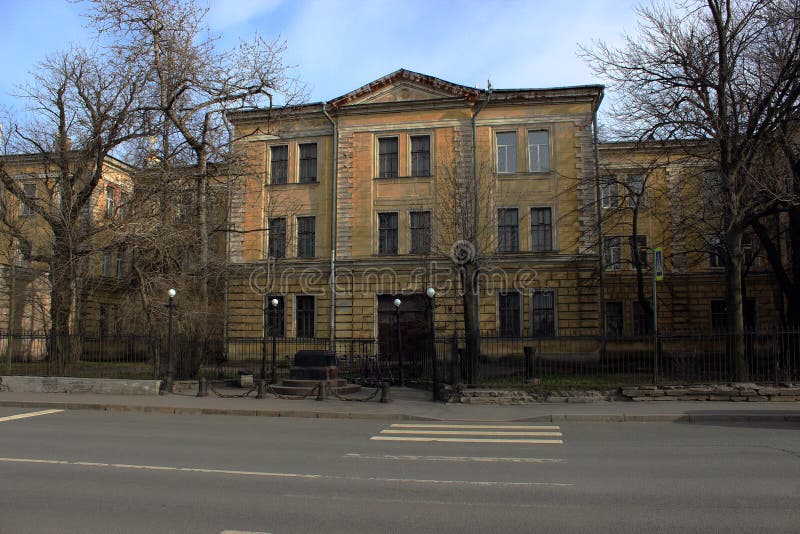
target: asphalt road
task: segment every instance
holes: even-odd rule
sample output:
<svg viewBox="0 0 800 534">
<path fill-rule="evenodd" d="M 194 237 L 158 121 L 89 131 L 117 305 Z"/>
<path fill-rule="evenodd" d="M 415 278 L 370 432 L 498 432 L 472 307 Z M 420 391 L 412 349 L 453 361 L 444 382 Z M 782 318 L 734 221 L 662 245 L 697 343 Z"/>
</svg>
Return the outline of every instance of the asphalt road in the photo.
<svg viewBox="0 0 800 534">
<path fill-rule="evenodd" d="M 0 408 L 0 533 L 55 532 L 170 532 L 219 533 L 224 531 L 346 533 L 417 532 L 800 532 L 800 425 L 791 423 L 708 425 L 672 423 L 622 423 L 502 424 L 513 428 L 490 428 L 488 423 L 456 423 L 452 426 L 397 426 L 398 422 L 383 421 L 204 416 L 68 411 L 8 419 L 34 410 Z"/>
</svg>

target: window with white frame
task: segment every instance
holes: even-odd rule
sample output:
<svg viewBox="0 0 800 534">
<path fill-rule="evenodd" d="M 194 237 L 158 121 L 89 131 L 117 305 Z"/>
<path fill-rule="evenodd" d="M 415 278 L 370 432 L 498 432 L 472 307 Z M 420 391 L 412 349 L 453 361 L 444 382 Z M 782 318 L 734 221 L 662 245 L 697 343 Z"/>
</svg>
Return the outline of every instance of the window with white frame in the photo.
<svg viewBox="0 0 800 534">
<path fill-rule="evenodd" d="M 550 170 L 550 155 L 549 130 L 534 130 L 528 132 L 528 168 L 529 172 L 546 172 Z"/>
<path fill-rule="evenodd" d="M 607 270 L 616 270 L 620 268 L 621 264 L 621 237 L 617 236 L 608 236 L 604 238 L 604 255 L 605 265 Z"/>
<path fill-rule="evenodd" d="M 644 177 L 640 174 L 634 174 L 632 175 L 628 175 L 627 180 L 627 186 L 628 190 L 627 195 L 628 207 L 631 209 L 644 206 Z"/>
<path fill-rule="evenodd" d="M 115 186 L 108 185 L 105 189 L 106 200 L 105 215 L 106 218 L 111 218 L 114 216 L 116 209 L 116 200 L 117 190 Z"/>
<path fill-rule="evenodd" d="M 496 151 L 497 165 L 496 169 L 498 173 L 513 173 L 517 172 L 517 136 L 516 132 L 496 132 Z"/>
<path fill-rule="evenodd" d="M 23 186 L 23 193 L 26 199 L 34 203 L 36 202 L 37 194 L 37 188 L 35 183 L 24 183 Z M 32 216 L 34 213 L 33 209 L 25 202 L 21 202 L 21 209 L 20 214 L 23 216 Z"/>
<path fill-rule="evenodd" d="M 708 238 L 708 243 L 709 267 L 716 268 L 724 267 L 724 248 L 721 239 L 717 235 L 713 235 Z"/>
<path fill-rule="evenodd" d="M 609 208 L 618 207 L 619 203 L 618 188 L 617 180 L 615 175 L 602 176 L 600 180 L 600 186 L 601 206 L 604 208 Z"/>
</svg>

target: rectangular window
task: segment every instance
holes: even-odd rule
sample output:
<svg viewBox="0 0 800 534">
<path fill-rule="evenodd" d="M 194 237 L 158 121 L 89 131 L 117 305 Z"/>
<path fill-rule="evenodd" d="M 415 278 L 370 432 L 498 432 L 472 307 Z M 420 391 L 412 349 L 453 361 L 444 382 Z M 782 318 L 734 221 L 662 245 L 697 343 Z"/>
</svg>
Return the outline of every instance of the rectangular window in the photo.
<svg viewBox="0 0 800 534">
<path fill-rule="evenodd" d="M 724 267 L 724 249 L 721 240 L 718 236 L 710 236 L 708 239 L 709 253 L 709 267 L 716 268 Z"/>
<path fill-rule="evenodd" d="M 112 265 L 113 263 L 111 252 L 105 250 L 102 255 L 102 276 L 107 277 L 111 277 L 113 273 Z"/>
<path fill-rule="evenodd" d="M 644 177 L 639 174 L 634 175 L 630 175 L 627 177 L 628 199 L 628 208 L 644 207 Z"/>
<path fill-rule="evenodd" d="M 722 333 L 727 332 L 728 328 L 727 321 L 727 308 L 725 300 L 711 300 L 711 324 L 712 332 L 717 333 Z"/>
<path fill-rule="evenodd" d="M 106 199 L 105 218 L 111 218 L 115 215 L 116 207 L 116 188 L 112 186 L 106 186 L 105 191 Z"/>
<path fill-rule="evenodd" d="M 286 218 L 270 218 L 268 228 L 268 239 L 269 243 L 268 252 L 268 256 L 277 259 L 284 258 L 286 254 Z"/>
<path fill-rule="evenodd" d="M 555 336 L 555 292 L 552 290 L 543 290 L 534 292 L 533 299 L 532 333 L 536 336 Z"/>
<path fill-rule="evenodd" d="M 431 213 L 426 210 L 421 212 L 410 212 L 411 232 L 411 241 L 410 254 L 428 254 L 431 249 Z"/>
<path fill-rule="evenodd" d="M 315 335 L 315 304 L 313 296 L 296 296 L 296 337 L 301 338 L 313 338 Z"/>
<path fill-rule="evenodd" d="M 609 175 L 601 178 L 601 207 L 606 208 L 618 207 L 619 203 L 618 192 L 618 186 L 615 175 Z"/>
<path fill-rule="evenodd" d="M 644 269 L 648 268 L 648 264 L 649 250 L 647 244 L 647 237 L 644 235 L 638 235 L 634 238 L 629 236 L 630 251 L 631 263 L 634 269 L 636 265 L 635 261 L 637 257 L 640 265 Z"/>
<path fill-rule="evenodd" d="M 750 232 L 746 232 L 742 237 L 741 242 L 741 246 L 743 258 L 743 268 L 750 268 L 754 266 L 757 254 L 754 237 Z"/>
<path fill-rule="evenodd" d="M 532 237 L 533 251 L 552 251 L 553 249 L 551 208 L 533 208 L 531 212 Z"/>
<path fill-rule="evenodd" d="M 297 258 L 311 258 L 315 257 L 315 217 L 298 217 L 297 220 L 298 229 L 297 233 L 298 239 Z"/>
<path fill-rule="evenodd" d="M 607 335 L 610 337 L 621 337 L 623 334 L 624 317 L 623 312 L 623 303 L 620 301 L 606 301 L 606 315 Z"/>
<path fill-rule="evenodd" d="M 379 245 L 378 250 L 379 254 L 395 255 L 398 254 L 398 213 L 378 213 L 379 223 Z"/>
<path fill-rule="evenodd" d="M 288 177 L 288 145 L 270 146 L 271 153 L 270 174 L 270 184 L 277 185 L 286 184 Z"/>
<path fill-rule="evenodd" d="M 300 162 L 299 177 L 299 183 L 315 183 L 317 180 L 317 144 L 314 143 L 299 144 L 299 158 Z"/>
<path fill-rule="evenodd" d="M 604 253 L 605 265 L 607 270 L 616 270 L 620 268 L 621 264 L 621 237 L 618 236 L 604 237 Z"/>
<path fill-rule="evenodd" d="M 528 150 L 529 172 L 546 172 L 550 170 L 550 158 L 549 135 L 549 131 L 546 130 L 528 131 Z"/>
<path fill-rule="evenodd" d="M 36 184 L 32 183 L 24 183 L 23 186 L 23 192 L 26 198 L 35 203 L 37 196 Z M 22 216 L 32 216 L 34 212 L 24 201 L 21 204 L 21 212 L 20 212 Z"/>
<path fill-rule="evenodd" d="M 498 132 L 496 135 L 497 157 L 497 173 L 513 173 L 517 172 L 517 137 L 516 132 Z"/>
<path fill-rule="evenodd" d="M 519 252 L 519 227 L 518 210 L 515 208 L 502 208 L 498 210 L 498 252 Z"/>
<path fill-rule="evenodd" d="M 500 336 L 507 337 L 519 337 L 521 333 L 520 330 L 520 294 L 516 292 L 499 293 L 499 312 Z"/>
<path fill-rule="evenodd" d="M 120 216 L 124 221 L 128 218 L 131 212 L 131 195 L 123 191 L 120 195 L 120 203 L 119 210 Z"/>
<path fill-rule="evenodd" d="M 125 248 L 119 248 L 117 254 L 117 267 L 116 274 L 117 278 L 123 278 L 127 272 L 126 257 L 126 252 Z"/>
<path fill-rule="evenodd" d="M 382 178 L 398 177 L 398 138 L 393 137 L 389 138 L 379 138 L 379 177 Z"/>
<path fill-rule="evenodd" d="M 279 295 L 275 295 L 267 297 L 267 336 L 284 337 L 285 335 L 285 304 L 284 297 Z M 276 307 L 272 305 L 272 300 L 277 300 L 278 304 Z"/>
<path fill-rule="evenodd" d="M 726 333 L 728 330 L 727 313 L 727 305 L 725 300 L 711 300 L 711 321 L 712 331 L 716 333 Z M 745 331 L 750 332 L 755 331 L 757 326 L 757 304 L 755 299 L 744 299 L 743 304 L 744 326 Z"/>
<path fill-rule="evenodd" d="M 411 136 L 411 162 L 412 170 L 411 175 L 415 177 L 425 177 L 430 176 L 430 136 L 425 135 L 419 136 Z"/>
<path fill-rule="evenodd" d="M 637 300 L 632 302 L 632 316 L 633 336 L 641 336 L 648 335 L 652 333 L 653 320 L 652 313 L 647 307 L 643 307 L 640 301 Z"/>
</svg>

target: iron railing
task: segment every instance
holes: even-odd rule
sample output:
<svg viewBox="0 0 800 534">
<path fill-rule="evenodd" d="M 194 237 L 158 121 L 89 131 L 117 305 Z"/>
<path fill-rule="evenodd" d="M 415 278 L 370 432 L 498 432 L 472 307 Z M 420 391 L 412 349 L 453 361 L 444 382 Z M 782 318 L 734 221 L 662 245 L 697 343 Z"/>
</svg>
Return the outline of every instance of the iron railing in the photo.
<svg viewBox="0 0 800 534">
<path fill-rule="evenodd" d="M 514 338 L 482 336 L 480 356 L 470 358 L 463 338 L 438 338 L 421 350 L 401 354 L 381 352 L 381 344 L 372 339 L 237 338 L 200 340 L 182 335 L 173 336 L 172 349 L 176 363 L 176 379 L 194 379 L 201 375 L 215 379 L 233 378 L 240 373 L 251 373 L 260 378 L 263 365 L 267 379 L 272 379 L 272 362 L 274 353 L 276 381 L 287 378 L 295 355 L 300 350 L 328 350 L 336 354 L 340 377 L 363 383 L 386 379 L 398 384 L 401 377 L 408 383 L 428 384 L 436 379 L 444 383 L 483 386 L 617 387 L 623 385 L 713 383 L 738 381 L 737 367 L 732 356 L 732 336 L 728 334 L 660 334 L 655 349 L 652 337 L 608 338 L 605 351 L 601 350 L 600 337 L 595 335 Z M 23 375 L 128 378 L 162 378 L 166 376 L 169 350 L 165 337 L 129 335 L 102 336 L 81 334 L 59 339 L 45 333 L 0 333 L 0 374 Z M 763 383 L 800 382 L 800 333 L 799 329 L 746 333 L 744 339 L 747 381 Z"/>
</svg>

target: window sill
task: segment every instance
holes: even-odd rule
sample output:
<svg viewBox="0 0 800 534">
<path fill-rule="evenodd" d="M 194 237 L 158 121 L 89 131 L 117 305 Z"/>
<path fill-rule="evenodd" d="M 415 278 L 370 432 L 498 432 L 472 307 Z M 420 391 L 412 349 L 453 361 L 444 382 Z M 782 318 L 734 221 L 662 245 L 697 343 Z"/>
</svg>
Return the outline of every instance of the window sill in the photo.
<svg viewBox="0 0 800 534">
<path fill-rule="evenodd" d="M 431 179 L 433 175 L 427 175 L 423 176 L 400 176 L 384 177 L 378 176 L 373 178 L 376 181 L 396 181 L 419 180 L 424 180 L 426 181 Z"/>
<path fill-rule="evenodd" d="M 318 180 L 314 182 L 291 182 L 275 184 L 271 183 L 266 184 L 270 187 L 286 187 L 309 186 L 313 186 L 321 184 Z"/>
<path fill-rule="evenodd" d="M 517 179 L 538 178 L 542 177 L 547 178 L 551 177 L 555 172 L 551 170 L 546 171 L 533 171 L 511 172 L 499 172 L 495 171 L 495 176 L 499 179 Z"/>
</svg>

